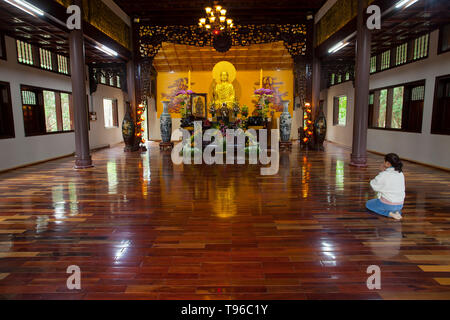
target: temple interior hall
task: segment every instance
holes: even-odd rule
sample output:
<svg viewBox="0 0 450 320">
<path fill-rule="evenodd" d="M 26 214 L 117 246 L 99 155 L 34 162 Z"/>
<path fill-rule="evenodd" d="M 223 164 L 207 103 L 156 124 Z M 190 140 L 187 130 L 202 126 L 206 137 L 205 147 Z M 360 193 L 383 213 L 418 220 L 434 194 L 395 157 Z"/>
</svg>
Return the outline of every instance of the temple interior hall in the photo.
<svg viewBox="0 0 450 320">
<path fill-rule="evenodd" d="M 450 2 L 446 0 L 166 0 L 0 0 L 0 300 L 335 300 L 450 300 Z"/>
</svg>

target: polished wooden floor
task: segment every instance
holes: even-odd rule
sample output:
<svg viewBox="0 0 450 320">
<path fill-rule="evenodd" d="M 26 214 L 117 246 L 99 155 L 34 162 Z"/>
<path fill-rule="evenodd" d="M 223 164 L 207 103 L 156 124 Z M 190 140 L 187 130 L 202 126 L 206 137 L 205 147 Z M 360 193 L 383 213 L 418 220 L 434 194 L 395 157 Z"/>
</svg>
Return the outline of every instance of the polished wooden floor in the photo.
<svg viewBox="0 0 450 320">
<path fill-rule="evenodd" d="M 300 151 L 298 147 L 281 154 L 279 174 L 272 176 L 260 176 L 258 166 L 219 165 L 176 166 L 171 163 L 170 154 L 161 152 L 154 143 L 146 154 L 124 154 L 121 146 L 97 152 L 93 156 L 95 168 L 82 171 L 72 170 L 73 159 L 67 158 L 6 173 L 0 175 L 0 298 L 7 299 L 450 299 L 450 173 L 406 162 L 407 196 L 403 222 L 399 222 L 368 213 L 364 208 L 365 201 L 373 196 L 368 183 L 376 173 L 382 157 L 370 154 L 369 169 L 357 169 L 349 166 L 350 151 L 328 143 L 325 153 Z M 70 264 L 81 267 L 82 290 L 69 291 L 66 286 L 67 268 Z M 366 285 L 368 265 L 378 265 L 381 269 L 381 290 L 369 290 Z"/>
</svg>

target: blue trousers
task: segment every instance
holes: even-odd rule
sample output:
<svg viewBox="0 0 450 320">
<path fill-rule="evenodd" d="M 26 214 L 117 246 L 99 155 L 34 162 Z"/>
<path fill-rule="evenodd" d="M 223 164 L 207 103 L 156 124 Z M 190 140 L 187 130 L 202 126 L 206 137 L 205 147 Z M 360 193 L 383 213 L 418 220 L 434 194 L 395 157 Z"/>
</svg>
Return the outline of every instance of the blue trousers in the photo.
<svg viewBox="0 0 450 320">
<path fill-rule="evenodd" d="M 389 216 L 389 213 L 398 211 L 401 215 L 401 210 L 403 207 L 403 205 L 389 205 L 382 202 L 378 199 L 373 199 L 366 202 L 366 208 L 378 214 L 385 216 Z"/>
</svg>

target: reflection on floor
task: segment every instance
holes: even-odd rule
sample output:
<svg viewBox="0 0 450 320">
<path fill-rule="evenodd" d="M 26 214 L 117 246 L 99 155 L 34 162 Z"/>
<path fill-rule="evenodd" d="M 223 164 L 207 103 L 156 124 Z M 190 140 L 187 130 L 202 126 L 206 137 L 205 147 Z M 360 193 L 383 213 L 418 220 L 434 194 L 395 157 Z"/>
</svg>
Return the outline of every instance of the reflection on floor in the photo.
<svg viewBox="0 0 450 320">
<path fill-rule="evenodd" d="M 327 144 L 325 153 L 300 151 L 298 147 L 281 155 L 279 174 L 272 176 L 261 176 L 257 165 L 179 166 L 172 164 L 170 154 L 161 154 L 155 143 L 146 154 L 123 154 L 122 146 L 94 153 L 95 168 L 82 171 L 72 170 L 73 160 L 68 158 L 26 168 L 0 175 L 0 298 L 63 299 L 112 299 L 333 299 L 450 298 L 450 174 L 406 162 L 407 198 L 403 222 L 397 222 L 364 211 L 364 202 L 374 196 L 367 182 L 377 173 L 381 157 L 370 154 L 369 169 L 357 169 L 349 166 L 349 151 L 334 145 Z M 68 290 L 66 268 L 74 264 L 81 268 L 82 290 Z M 381 290 L 369 290 L 366 285 L 368 265 L 378 265 L 381 269 Z"/>
</svg>

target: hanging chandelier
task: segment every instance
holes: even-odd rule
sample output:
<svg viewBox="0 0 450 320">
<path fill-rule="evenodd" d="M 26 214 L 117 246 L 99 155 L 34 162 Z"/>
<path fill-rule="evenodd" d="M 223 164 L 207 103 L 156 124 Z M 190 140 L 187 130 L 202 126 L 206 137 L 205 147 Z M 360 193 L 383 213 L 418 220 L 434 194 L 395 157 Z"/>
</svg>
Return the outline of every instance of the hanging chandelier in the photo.
<svg viewBox="0 0 450 320">
<path fill-rule="evenodd" d="M 208 7 L 205 8 L 206 16 L 205 18 L 199 18 L 199 27 L 204 29 L 207 31 L 211 32 L 215 35 L 221 34 L 221 32 L 230 30 L 234 27 L 233 20 L 226 17 L 227 10 L 219 5 L 215 5 L 214 8 Z"/>
</svg>

